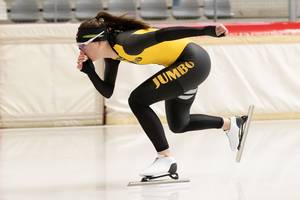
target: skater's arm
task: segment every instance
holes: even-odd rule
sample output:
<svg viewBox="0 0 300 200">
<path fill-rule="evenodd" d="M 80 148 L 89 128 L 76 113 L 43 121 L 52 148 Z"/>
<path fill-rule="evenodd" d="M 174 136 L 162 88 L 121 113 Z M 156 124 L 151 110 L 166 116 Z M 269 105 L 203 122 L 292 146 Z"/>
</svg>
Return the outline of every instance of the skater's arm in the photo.
<svg viewBox="0 0 300 200">
<path fill-rule="evenodd" d="M 217 26 L 208 26 L 199 28 L 195 27 L 169 27 L 156 30 L 152 31 L 146 31 L 145 33 L 141 33 L 141 31 L 133 32 L 126 32 L 118 35 L 116 40 L 118 44 L 122 45 L 126 52 L 133 54 L 137 54 L 144 50 L 144 49 L 149 47 L 160 43 L 166 41 L 170 41 L 190 37 L 198 36 L 202 36 L 206 35 L 216 37 L 222 37 L 226 35 L 228 31 L 224 25 L 219 25 Z"/>
<path fill-rule="evenodd" d="M 124 38 L 124 39 L 135 40 L 152 41 L 152 43 L 159 43 L 164 41 L 168 41 L 197 36 L 206 36 L 221 37 L 225 35 L 217 35 L 216 30 L 216 26 L 196 27 L 191 27 L 177 26 L 175 27 L 167 27 L 159 29 L 154 31 L 141 34 L 137 34 L 135 33 L 131 34 L 128 38 Z"/>
<path fill-rule="evenodd" d="M 93 63 L 89 58 L 88 60 L 82 63 L 82 67 L 81 71 L 87 74 L 94 86 L 100 94 L 107 98 L 110 98 L 113 93 L 116 79 L 118 70 L 118 66 L 120 62 L 112 59 L 104 59 L 105 65 L 104 80 L 101 79 L 96 72 Z"/>
<path fill-rule="evenodd" d="M 219 26 L 215 26 L 197 27 L 173 27 L 163 28 L 155 32 L 155 37 L 158 42 L 168 41 L 173 40 L 190 37 L 201 36 L 206 36 L 218 37 L 222 37 L 226 35 L 228 31 L 223 25 L 217 25 Z"/>
</svg>

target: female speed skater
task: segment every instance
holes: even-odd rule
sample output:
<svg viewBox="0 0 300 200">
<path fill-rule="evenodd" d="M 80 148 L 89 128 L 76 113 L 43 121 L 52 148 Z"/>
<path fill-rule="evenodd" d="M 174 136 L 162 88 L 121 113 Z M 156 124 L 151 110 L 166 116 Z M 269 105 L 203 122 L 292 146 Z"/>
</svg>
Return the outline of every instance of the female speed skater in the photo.
<svg viewBox="0 0 300 200">
<path fill-rule="evenodd" d="M 156 114 L 150 107 L 150 105 L 160 101 L 165 101 L 165 107 L 168 126 L 172 132 L 177 133 L 207 129 L 223 129 L 229 140 L 229 144 L 232 151 L 237 151 L 241 138 L 239 132 L 244 122 L 242 117 L 237 116 L 226 118 L 201 114 L 190 114 L 190 109 L 196 95 L 198 86 L 208 77 L 211 67 L 211 62 L 208 53 L 201 47 L 193 42 L 189 37 L 202 36 L 222 37 L 227 35 L 228 31 L 224 25 L 208 26 L 199 28 L 183 27 L 152 28 L 142 21 L 128 18 L 124 16 L 118 17 L 105 12 L 99 12 L 95 18 L 89 19 L 81 23 L 78 29 L 76 40 L 80 51 L 77 63 L 77 68 L 86 74 L 100 94 L 107 98 L 111 97 L 113 93 L 118 70 L 118 66 L 121 61 L 143 65 L 144 64 L 158 64 L 164 66 L 164 68 L 146 80 L 134 90 L 132 91 L 128 100 L 129 105 L 136 118 L 157 151 L 158 155 L 153 163 L 139 174 L 148 180 L 164 176 L 169 176 L 174 179 L 178 178 L 176 161 L 170 152 L 168 142 L 166 138 L 162 124 Z M 103 80 L 96 74 L 93 61 L 104 58 L 105 68 Z"/>
</svg>

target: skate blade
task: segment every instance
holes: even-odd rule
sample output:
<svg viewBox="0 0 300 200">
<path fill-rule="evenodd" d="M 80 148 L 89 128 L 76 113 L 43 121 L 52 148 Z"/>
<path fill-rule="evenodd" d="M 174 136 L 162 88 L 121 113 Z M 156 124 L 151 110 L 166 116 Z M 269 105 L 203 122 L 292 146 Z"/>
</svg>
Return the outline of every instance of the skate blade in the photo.
<svg viewBox="0 0 300 200">
<path fill-rule="evenodd" d="M 178 179 L 176 180 L 172 179 L 168 180 L 170 179 L 166 179 L 164 180 L 152 180 L 144 182 L 139 181 L 135 182 L 129 182 L 127 186 L 139 186 L 154 185 L 165 184 L 182 183 L 190 182 L 190 180 L 188 179 Z"/>
<path fill-rule="evenodd" d="M 246 123 L 245 126 L 243 136 L 241 141 L 240 148 L 237 153 L 236 158 L 236 162 L 240 162 L 243 154 L 243 150 L 245 145 L 245 143 L 251 122 L 253 114 L 254 109 L 254 105 L 250 105 L 248 111 L 248 115 L 247 113 L 248 118 Z"/>
</svg>

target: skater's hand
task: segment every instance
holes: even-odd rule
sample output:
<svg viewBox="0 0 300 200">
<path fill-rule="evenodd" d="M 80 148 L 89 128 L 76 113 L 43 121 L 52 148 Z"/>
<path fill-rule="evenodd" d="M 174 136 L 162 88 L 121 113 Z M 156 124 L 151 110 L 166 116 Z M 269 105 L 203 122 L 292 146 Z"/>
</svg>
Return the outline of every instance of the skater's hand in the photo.
<svg viewBox="0 0 300 200">
<path fill-rule="evenodd" d="M 229 31 L 228 30 L 223 24 L 218 24 L 220 25 L 217 25 L 215 29 L 216 33 L 216 34 L 218 37 L 227 36 Z"/>
<path fill-rule="evenodd" d="M 77 68 L 81 71 L 83 66 L 82 63 L 88 60 L 88 57 L 84 54 L 83 50 L 82 52 L 81 50 L 77 60 Z"/>
</svg>

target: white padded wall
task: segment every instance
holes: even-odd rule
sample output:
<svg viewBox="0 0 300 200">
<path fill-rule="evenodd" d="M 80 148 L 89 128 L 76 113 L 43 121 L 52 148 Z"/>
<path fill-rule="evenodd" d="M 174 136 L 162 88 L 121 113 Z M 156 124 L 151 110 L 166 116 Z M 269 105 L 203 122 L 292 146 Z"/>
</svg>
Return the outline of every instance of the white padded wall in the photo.
<svg viewBox="0 0 300 200">
<path fill-rule="evenodd" d="M 27 25 L 4 25 L 0 27 L 0 88 L 1 88 L 0 105 L 1 126 L 4 127 L 60 126 L 101 124 L 103 120 L 103 99 L 98 93 L 90 82 L 87 76 L 76 69 L 76 60 L 79 52 L 75 43 L 75 36 L 78 25 L 63 24 L 49 25 L 37 24 L 39 25 L 29 24 Z"/>
</svg>

